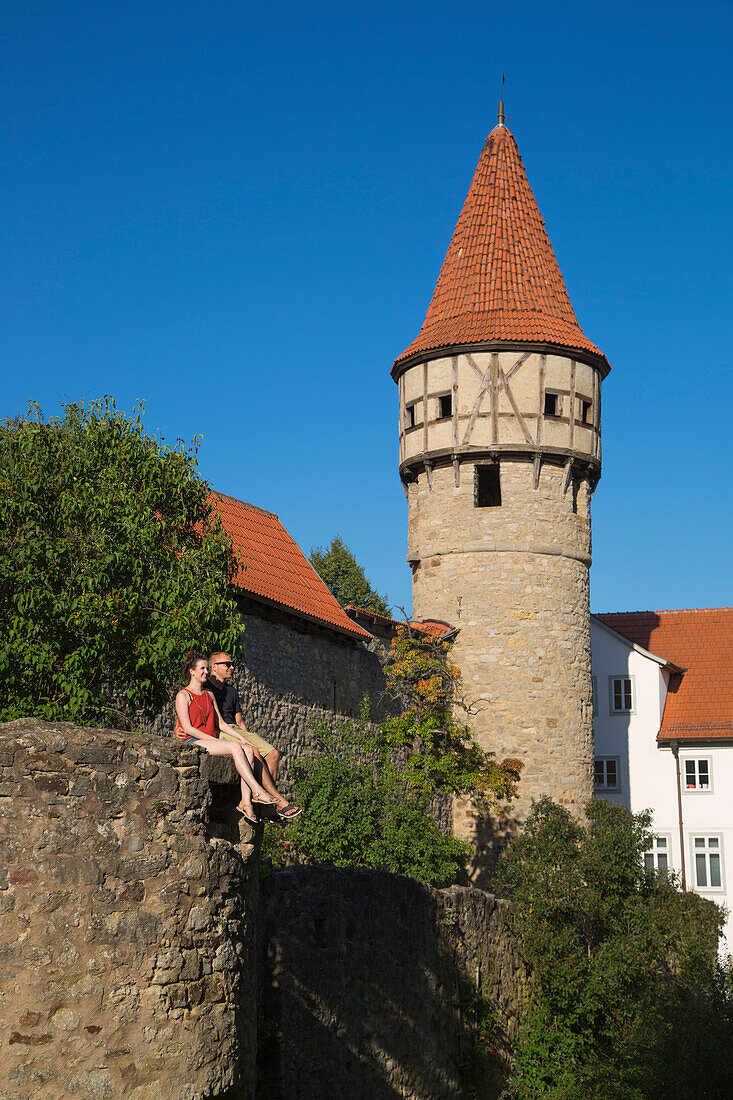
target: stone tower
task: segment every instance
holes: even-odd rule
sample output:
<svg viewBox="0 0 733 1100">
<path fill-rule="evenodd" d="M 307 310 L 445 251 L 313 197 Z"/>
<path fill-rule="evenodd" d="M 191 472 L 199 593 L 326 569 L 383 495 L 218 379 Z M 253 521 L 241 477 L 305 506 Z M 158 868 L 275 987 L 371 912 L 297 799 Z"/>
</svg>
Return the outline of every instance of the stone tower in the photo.
<svg viewBox="0 0 733 1100">
<path fill-rule="evenodd" d="M 480 743 L 501 757 L 515 756 L 525 763 L 513 822 L 521 821 L 532 799 L 547 795 L 577 811 L 592 796 L 593 720 L 590 650 L 589 568 L 591 561 L 590 501 L 601 472 L 601 382 L 611 368 L 603 354 L 586 338 L 577 320 L 514 138 L 505 125 L 500 104 L 499 123 L 487 139 L 448 250 L 421 332 L 394 364 L 391 374 L 399 387 L 399 461 L 409 508 L 408 558 L 413 571 L 413 616 L 443 619 L 460 628 L 452 656 L 462 672 L 466 695 L 479 706 L 470 723 Z M 479 848 L 495 841 L 486 822 L 476 824 Z M 473 831 L 472 816 L 457 810 L 456 826 L 464 835 Z"/>
</svg>

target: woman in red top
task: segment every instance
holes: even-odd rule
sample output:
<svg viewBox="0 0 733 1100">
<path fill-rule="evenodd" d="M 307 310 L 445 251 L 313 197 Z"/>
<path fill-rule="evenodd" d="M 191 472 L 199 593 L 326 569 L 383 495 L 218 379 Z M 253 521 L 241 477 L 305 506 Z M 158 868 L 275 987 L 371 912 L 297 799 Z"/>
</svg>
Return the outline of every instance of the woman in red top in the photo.
<svg viewBox="0 0 733 1100">
<path fill-rule="evenodd" d="M 242 798 L 238 808 L 248 822 L 253 825 L 257 824 L 252 802 L 274 806 L 278 800 L 270 795 L 256 780 L 251 766 L 254 753 L 251 745 L 231 726 L 224 722 L 211 692 L 204 689 L 204 684 L 208 676 L 208 660 L 201 655 L 192 652 L 187 655 L 183 670 L 184 679 L 188 678 L 188 685 L 177 693 L 175 704 L 177 722 L 175 735 L 178 740 L 201 748 L 213 755 L 231 756 L 240 778 Z M 223 741 L 218 738 L 219 728 L 234 737 L 237 741 Z"/>
</svg>

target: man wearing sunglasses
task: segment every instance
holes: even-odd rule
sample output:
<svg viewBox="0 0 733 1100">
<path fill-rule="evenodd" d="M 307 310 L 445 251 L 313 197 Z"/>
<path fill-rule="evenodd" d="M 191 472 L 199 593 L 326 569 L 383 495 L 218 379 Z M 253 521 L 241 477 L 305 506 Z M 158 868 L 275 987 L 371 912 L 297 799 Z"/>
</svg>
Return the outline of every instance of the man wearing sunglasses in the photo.
<svg viewBox="0 0 733 1100">
<path fill-rule="evenodd" d="M 222 717 L 226 723 L 237 727 L 254 748 L 255 752 L 253 767 L 256 778 L 268 792 L 280 797 L 275 787 L 279 761 L 279 751 L 258 735 L 247 729 L 243 717 L 237 691 L 231 682 L 234 666 L 230 656 L 225 652 L 215 652 L 209 657 L 210 673 L 205 686 L 214 695 Z M 286 803 L 287 809 L 283 808 L 279 816 L 285 820 L 298 815 L 299 809 Z M 224 740 L 228 736 L 223 734 Z"/>
</svg>

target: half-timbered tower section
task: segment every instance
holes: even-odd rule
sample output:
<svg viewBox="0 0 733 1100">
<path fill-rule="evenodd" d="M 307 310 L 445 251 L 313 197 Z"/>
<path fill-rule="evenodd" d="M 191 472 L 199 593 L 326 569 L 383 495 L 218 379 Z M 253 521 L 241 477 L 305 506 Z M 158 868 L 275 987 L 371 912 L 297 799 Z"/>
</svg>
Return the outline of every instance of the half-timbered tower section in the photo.
<svg viewBox="0 0 733 1100">
<path fill-rule="evenodd" d="M 487 139 L 419 336 L 394 363 L 392 374 L 399 387 L 399 468 L 409 503 L 408 557 L 413 571 L 413 616 L 441 618 L 461 628 L 453 650 L 469 695 L 480 707 L 471 724 L 485 748 L 524 760 L 519 820 L 533 799 L 545 794 L 578 809 L 592 794 L 592 713 L 589 588 L 591 553 L 590 501 L 601 471 L 601 383 L 610 368 L 603 354 L 587 339 L 579 326 L 513 136 L 501 120 Z"/>
</svg>

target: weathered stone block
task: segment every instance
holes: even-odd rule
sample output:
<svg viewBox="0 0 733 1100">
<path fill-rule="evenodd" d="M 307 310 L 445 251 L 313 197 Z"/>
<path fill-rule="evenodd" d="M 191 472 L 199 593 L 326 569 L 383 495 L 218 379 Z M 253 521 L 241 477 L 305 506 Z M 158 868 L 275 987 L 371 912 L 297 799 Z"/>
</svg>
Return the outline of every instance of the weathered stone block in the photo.
<svg viewBox="0 0 733 1100">
<path fill-rule="evenodd" d="M 164 870 L 168 862 L 167 852 L 162 852 L 154 855 L 140 856 L 125 860 L 121 860 L 114 864 L 112 870 L 116 876 L 124 881 L 141 880 L 154 877 Z"/>
<path fill-rule="evenodd" d="M 120 746 L 93 743 L 89 744 L 72 744 L 67 750 L 70 758 L 77 764 L 93 764 L 110 763 L 116 760 L 121 752 Z"/>
<path fill-rule="evenodd" d="M 102 873 L 98 864 L 95 860 L 82 856 L 58 856 L 60 857 L 45 860 L 41 866 L 43 874 L 48 882 L 56 882 L 62 885 L 72 884 L 81 885 L 96 885 L 102 882 Z"/>
</svg>

